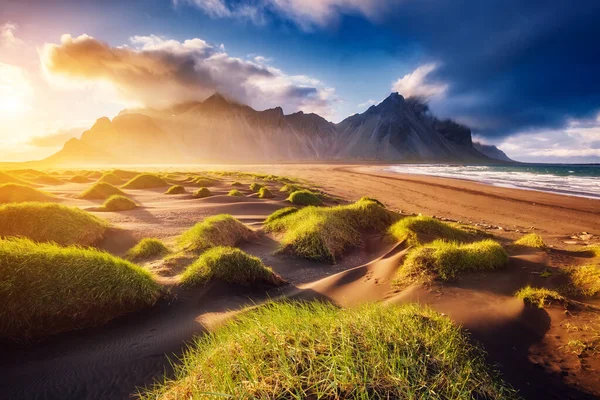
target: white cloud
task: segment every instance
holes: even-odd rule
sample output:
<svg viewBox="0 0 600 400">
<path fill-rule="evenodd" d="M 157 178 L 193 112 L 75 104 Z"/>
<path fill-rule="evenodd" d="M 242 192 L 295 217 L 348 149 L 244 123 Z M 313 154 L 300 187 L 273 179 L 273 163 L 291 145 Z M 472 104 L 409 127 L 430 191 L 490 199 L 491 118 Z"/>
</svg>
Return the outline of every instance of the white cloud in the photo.
<svg viewBox="0 0 600 400">
<path fill-rule="evenodd" d="M 419 66 L 412 72 L 397 80 L 392 86 L 392 91 L 397 92 L 406 97 L 423 97 L 427 98 L 434 97 L 443 97 L 447 91 L 448 87 L 448 84 L 439 82 L 429 82 L 427 79 L 428 75 L 435 70 L 439 66 L 435 63 L 430 63 Z"/>
<path fill-rule="evenodd" d="M 333 115 L 332 106 L 336 100 L 335 91 L 314 78 L 302 75 L 288 75 L 276 68 L 268 65 L 266 57 L 259 62 L 233 57 L 226 53 L 221 46 L 214 46 L 199 38 L 192 39 L 181 42 L 153 36 L 136 36 L 130 39 L 130 46 L 112 47 L 85 34 L 76 38 L 64 34 L 60 44 L 46 44 L 41 54 L 43 68 L 49 77 L 88 82 L 104 82 L 115 88 L 124 99 L 135 101 L 147 106 L 160 107 L 191 100 L 202 100 L 216 91 L 257 108 L 281 106 L 288 112 L 300 110 L 319 113 L 325 116 Z"/>
<path fill-rule="evenodd" d="M 17 66 L 0 62 L 0 120 L 7 119 L 13 119 L 18 117 L 24 112 L 31 108 L 30 104 L 33 99 L 33 88 L 25 70 Z"/>
<path fill-rule="evenodd" d="M 366 101 L 357 105 L 358 106 L 356 107 L 361 109 L 369 107 L 376 104 L 376 101 L 371 99 L 370 99 Z"/>
<path fill-rule="evenodd" d="M 17 29 L 17 25 L 10 22 L 8 22 L 1 26 L 0 27 L 0 48 L 7 48 L 14 47 L 23 43 L 22 40 L 15 36 L 15 32 Z"/>
</svg>

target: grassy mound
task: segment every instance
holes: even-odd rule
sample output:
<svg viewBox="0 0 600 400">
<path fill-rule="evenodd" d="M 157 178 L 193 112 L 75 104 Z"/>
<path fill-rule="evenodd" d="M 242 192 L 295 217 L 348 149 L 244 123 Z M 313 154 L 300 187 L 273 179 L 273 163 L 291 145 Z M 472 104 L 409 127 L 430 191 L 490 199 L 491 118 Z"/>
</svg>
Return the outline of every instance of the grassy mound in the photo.
<svg viewBox="0 0 600 400">
<path fill-rule="evenodd" d="M 308 190 L 299 190 L 291 193 L 287 200 L 293 204 L 299 205 L 316 206 L 321 205 L 322 203 L 319 197 L 314 193 Z"/>
<path fill-rule="evenodd" d="M 265 224 L 270 224 L 276 220 L 280 219 L 286 216 L 294 213 L 298 211 L 299 211 L 299 209 L 295 207 L 286 207 L 276 211 L 267 217 L 265 221 Z"/>
<path fill-rule="evenodd" d="M 244 194 L 237 190 L 238 189 L 233 189 L 226 195 L 230 196 L 239 197 L 244 197 Z"/>
<path fill-rule="evenodd" d="M 69 182 L 76 183 L 86 183 L 90 182 L 90 179 L 84 175 L 75 175 L 69 179 Z"/>
<path fill-rule="evenodd" d="M 196 198 L 204 198 L 209 197 L 212 195 L 211 191 L 207 188 L 205 187 L 201 187 L 201 188 L 197 190 L 193 193 L 193 197 Z"/>
<path fill-rule="evenodd" d="M 107 183 L 113 185 L 120 185 L 123 183 L 123 179 L 113 173 L 104 173 L 99 179 L 98 182 L 102 182 Z"/>
<path fill-rule="evenodd" d="M 241 182 L 235 181 L 231 183 L 231 186 L 243 186 L 243 184 Z"/>
<path fill-rule="evenodd" d="M 594 296 L 600 293 L 600 265 L 584 265 L 571 268 L 569 272 L 572 284 L 578 292 L 586 296 Z"/>
<path fill-rule="evenodd" d="M 409 245 L 419 245 L 419 234 L 431 236 L 435 238 L 453 241 L 462 242 L 473 238 L 473 236 L 467 231 L 427 216 L 417 216 L 413 217 L 407 217 L 400 220 L 390 227 L 389 232 L 393 238 L 399 241 L 406 240 Z"/>
<path fill-rule="evenodd" d="M 21 341 L 31 338 L 84 327 L 99 325 L 115 317 L 140 308 L 153 305 L 160 295 L 160 287 L 146 270 L 104 252 L 76 247 L 63 247 L 53 244 L 38 244 L 26 239 L 0 240 L 0 258 L 2 265 L 0 272 L 0 322 L 0 338 Z"/>
<path fill-rule="evenodd" d="M 445 281 L 456 279 L 460 274 L 486 270 L 492 270 L 504 267 L 508 261 L 508 256 L 502 245 L 492 240 L 488 239 L 482 241 L 466 244 L 437 240 L 427 245 L 413 249 L 407 256 L 397 275 L 395 282 L 398 285 L 404 285 L 416 282 L 430 282 L 436 279 Z"/>
<path fill-rule="evenodd" d="M 285 232 L 281 242 L 281 250 L 290 252 L 307 259 L 334 263 L 336 258 L 341 255 L 348 247 L 357 246 L 361 243 L 361 231 L 370 230 L 381 230 L 387 228 L 392 221 L 391 213 L 373 201 L 363 200 L 350 205 L 331 207 L 306 207 L 295 212 L 290 209 L 279 210 L 269 217 L 265 225 L 265 231 Z"/>
<path fill-rule="evenodd" d="M 265 186 L 261 184 L 256 182 L 253 182 L 249 187 L 252 192 L 259 192 L 260 189 L 264 187 Z"/>
<path fill-rule="evenodd" d="M 198 223 L 186 231 L 178 238 L 178 242 L 184 249 L 194 251 L 203 251 L 210 248 L 218 246 L 234 246 L 240 242 L 254 237 L 255 233 L 238 220 L 227 214 L 222 214 L 206 218 L 204 221 Z"/>
<path fill-rule="evenodd" d="M 141 398 L 147 400 L 201 399 L 209 392 L 215 396 L 247 400 L 252 399 L 344 399 L 355 400 L 378 399 L 517 399 L 515 391 L 505 384 L 485 362 L 483 350 L 473 345 L 466 334 L 446 317 L 429 309 L 413 305 L 395 305 L 369 304 L 350 309 L 340 309 L 327 303 L 270 303 L 243 314 L 211 334 L 201 336 L 183 358 L 183 364 L 176 369 L 176 378 L 142 394 Z"/>
<path fill-rule="evenodd" d="M 266 187 L 263 187 L 259 189 L 258 193 L 258 197 L 260 198 L 264 198 L 269 199 L 274 197 L 273 193 Z"/>
<path fill-rule="evenodd" d="M 34 201 L 40 202 L 51 201 L 53 200 L 52 196 L 39 190 L 26 185 L 11 183 L 0 184 L 0 203 L 16 203 Z"/>
<path fill-rule="evenodd" d="M 173 186 L 172 186 L 164 193 L 168 195 L 184 194 L 186 193 L 186 189 L 183 186 L 179 185 L 175 185 Z"/>
<path fill-rule="evenodd" d="M 135 171 L 130 171 L 124 170 L 116 169 L 109 172 L 114 175 L 115 175 L 121 179 L 124 180 L 129 180 L 139 175 L 140 175 L 140 173 Z"/>
<path fill-rule="evenodd" d="M 268 285 L 282 285 L 284 281 L 269 268 L 264 265 L 261 259 L 250 255 L 234 247 L 229 247 L 219 246 L 208 250 L 201 255 L 195 262 L 186 269 L 181 278 L 182 284 L 190 286 L 206 284 L 210 279 L 218 279 L 226 282 L 245 286 Z"/>
<path fill-rule="evenodd" d="M 12 183 L 16 184 L 27 185 L 31 183 L 27 181 L 20 178 L 4 172 L 0 171 L 0 184 Z"/>
<path fill-rule="evenodd" d="M 128 251 L 126 257 L 131 260 L 140 260 L 155 257 L 161 256 L 169 253 L 169 250 L 166 246 L 161 240 L 154 238 L 144 238 Z"/>
<path fill-rule="evenodd" d="M 529 234 L 525 235 L 516 241 L 515 240 L 514 245 L 524 247 L 536 248 L 543 249 L 547 247 L 541 236 L 534 233 Z"/>
<path fill-rule="evenodd" d="M 155 175 L 151 174 L 139 174 L 123 185 L 122 188 L 127 189 L 149 189 L 162 187 L 169 186 L 169 184 L 161 178 Z"/>
<path fill-rule="evenodd" d="M 530 304 L 535 305 L 540 308 L 543 308 L 553 302 L 562 302 L 566 299 L 556 291 L 544 288 L 535 288 L 528 286 L 521 289 L 515 293 L 515 296 L 521 299 L 525 302 Z"/>
<path fill-rule="evenodd" d="M 112 195 L 105 201 L 102 207 L 105 211 L 110 211 L 114 212 L 121 211 L 125 211 L 134 209 L 138 207 L 136 203 L 132 200 L 124 196 L 118 195 Z"/>
<path fill-rule="evenodd" d="M 119 189 L 111 184 L 103 182 L 98 182 L 93 185 L 78 196 L 79 198 L 92 200 L 95 199 L 106 199 L 114 195 L 124 195 L 124 193 Z"/>
<path fill-rule="evenodd" d="M 203 176 L 198 176 L 193 179 L 190 183 L 200 186 L 206 187 L 213 186 L 218 182 L 218 180 L 211 178 Z"/>
<path fill-rule="evenodd" d="M 289 194 L 293 193 L 293 192 L 301 190 L 301 189 L 299 186 L 291 184 L 287 184 L 280 188 L 281 193 L 282 192 L 286 192 Z"/>
<path fill-rule="evenodd" d="M 91 170 L 93 171 L 87 171 L 84 175 L 91 179 L 96 179 L 96 180 L 102 177 L 103 175 L 103 173 L 99 171 L 95 170 Z"/>
<path fill-rule="evenodd" d="M 61 185 L 65 183 L 65 182 L 61 180 L 50 175 L 43 173 L 41 173 L 36 176 L 33 177 L 30 181 L 38 184 L 47 185 Z"/>
<path fill-rule="evenodd" d="M 102 238 L 108 226 L 106 222 L 84 211 L 74 207 L 68 207 L 52 203 L 45 203 L 30 202 L 9 204 L 0 206 L 0 237 L 23 236 L 38 242 L 53 242 L 63 245 L 76 245 L 86 246 L 90 245 Z"/>
</svg>

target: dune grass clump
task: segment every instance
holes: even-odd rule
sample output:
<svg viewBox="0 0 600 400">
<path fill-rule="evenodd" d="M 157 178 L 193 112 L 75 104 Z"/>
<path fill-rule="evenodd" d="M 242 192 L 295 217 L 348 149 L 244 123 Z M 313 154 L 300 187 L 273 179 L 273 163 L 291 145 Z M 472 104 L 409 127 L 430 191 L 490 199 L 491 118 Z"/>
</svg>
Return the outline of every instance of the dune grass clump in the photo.
<svg viewBox="0 0 600 400">
<path fill-rule="evenodd" d="M 265 224 L 269 225 L 270 224 L 276 220 L 280 219 L 288 215 L 295 213 L 295 212 L 299 211 L 299 209 L 295 207 L 286 207 L 276 211 L 267 217 L 265 221 Z"/>
<path fill-rule="evenodd" d="M 265 224 L 265 230 L 273 232 L 285 232 L 281 241 L 280 251 L 288 251 L 301 257 L 311 260 L 335 263 L 336 258 L 342 255 L 348 248 L 361 245 L 361 231 L 378 231 L 387 228 L 392 221 L 392 214 L 375 202 L 368 200 L 362 200 L 350 205 L 331 207 L 317 207 L 309 206 L 295 212 L 290 208 L 277 211 L 268 218 Z"/>
<path fill-rule="evenodd" d="M 149 189 L 162 187 L 169 186 L 169 184 L 157 175 L 144 173 L 136 176 L 123 185 L 122 188 L 127 189 Z"/>
<path fill-rule="evenodd" d="M 258 197 L 261 198 L 269 199 L 274 197 L 273 193 L 266 187 L 263 187 L 259 189 L 258 193 Z"/>
<path fill-rule="evenodd" d="M 12 175 L 5 172 L 0 171 L 0 184 L 13 183 L 15 184 L 28 185 L 31 183 L 27 181 L 18 177 Z"/>
<path fill-rule="evenodd" d="M 243 186 L 243 184 L 242 183 L 238 181 L 235 181 L 231 183 L 231 186 Z"/>
<path fill-rule="evenodd" d="M 122 180 L 129 180 L 139 175 L 140 175 L 140 173 L 135 171 L 131 171 L 116 169 L 113 170 L 108 173 L 110 173 L 117 176 L 118 177 Z"/>
<path fill-rule="evenodd" d="M 211 192 L 208 188 L 204 187 L 201 187 L 193 193 L 193 197 L 196 198 L 204 198 L 209 197 L 213 194 Z"/>
<path fill-rule="evenodd" d="M 61 245 L 74 245 L 89 246 L 102 238 L 108 226 L 106 222 L 76 207 L 68 207 L 53 203 L 28 202 L 24 203 L 13 203 L 0 206 L 0 237 L 4 238 L 11 237 L 26 237 L 37 242 L 54 242 Z"/>
<path fill-rule="evenodd" d="M 500 269 L 508 263 L 508 254 L 500 244 L 492 240 L 488 239 L 482 241 L 466 244 L 438 240 L 421 247 L 417 247 L 409 252 L 397 273 L 395 284 L 401 286 L 415 282 L 420 283 L 431 282 L 437 280 L 447 281 L 456 279 L 461 274 L 472 272 Z"/>
<path fill-rule="evenodd" d="M 584 265 L 582 266 L 572 267 L 569 271 L 571 281 L 577 292 L 586 296 L 591 297 L 600 293 L 600 265 Z"/>
<path fill-rule="evenodd" d="M 541 236 L 534 233 L 530 233 L 525 235 L 519 239 L 514 242 L 514 245 L 524 247 L 543 249 L 547 247 Z"/>
<path fill-rule="evenodd" d="M 180 235 L 178 239 L 178 244 L 186 250 L 195 251 L 203 251 L 216 246 L 233 246 L 245 240 L 255 237 L 255 233 L 238 220 L 227 214 L 222 214 L 209 217 L 198 223 Z"/>
<path fill-rule="evenodd" d="M 203 285 L 212 279 L 217 279 L 225 282 L 244 286 L 281 285 L 284 281 L 268 267 L 265 266 L 260 258 L 252 256 L 236 248 L 232 247 L 219 246 L 210 249 L 205 252 L 191 265 L 186 269 L 181 278 L 181 283 L 187 286 Z"/>
<path fill-rule="evenodd" d="M 322 204 L 322 202 L 318 195 L 308 190 L 299 190 L 291 193 L 287 199 L 287 200 L 293 204 L 298 205 L 313 206 L 317 206 Z"/>
<path fill-rule="evenodd" d="M 471 233 L 463 229 L 451 225 L 427 216 L 415 216 L 404 218 L 395 223 L 390 227 L 389 232 L 392 237 L 398 241 L 406 240 L 409 245 L 416 245 L 420 244 L 418 234 L 431 236 L 435 238 L 459 242 L 463 242 L 473 238 Z"/>
<path fill-rule="evenodd" d="M 92 200 L 96 199 L 100 200 L 107 199 L 114 195 L 119 195 L 123 196 L 125 193 L 116 187 L 111 184 L 103 182 L 97 182 L 78 196 L 79 198 L 84 199 Z"/>
<path fill-rule="evenodd" d="M 285 192 L 289 194 L 293 193 L 293 192 L 301 190 L 302 189 L 298 186 L 293 184 L 285 184 L 284 186 L 280 188 L 281 193 L 282 192 Z"/>
<path fill-rule="evenodd" d="M 47 185 L 61 185 L 65 183 L 65 182 L 59 179 L 47 174 L 43 173 L 40 174 L 32 178 L 30 181 L 38 184 Z"/>
<path fill-rule="evenodd" d="M 74 176 L 69 179 L 69 182 L 76 183 L 86 183 L 90 182 L 90 179 L 84 175 L 79 174 Z"/>
<path fill-rule="evenodd" d="M 170 252 L 166 245 L 160 240 L 155 238 L 144 238 L 128 251 L 126 257 L 130 260 L 141 260 L 156 257 L 162 256 Z"/>
<path fill-rule="evenodd" d="M 186 189 L 183 186 L 179 185 L 175 185 L 173 186 L 172 186 L 164 193 L 168 195 L 184 194 L 186 193 Z"/>
<path fill-rule="evenodd" d="M 126 211 L 134 209 L 138 207 L 136 203 L 132 200 L 127 197 L 119 195 L 112 195 L 103 203 L 102 208 L 105 211 L 110 211 L 115 212 L 122 211 Z"/>
<path fill-rule="evenodd" d="M 428 308 L 423 308 L 415 304 L 387 305 L 372 303 L 349 309 L 341 309 L 328 303 L 272 302 L 240 315 L 211 334 L 200 336 L 184 356 L 182 365 L 176 367 L 175 377 L 141 394 L 143 400 L 201 399 L 208 393 L 232 399 L 343 399 L 354 400 L 377 399 L 470 399 L 506 400 L 518 398 L 515 391 L 486 364 L 484 351 L 472 343 L 468 335 L 448 318 Z"/>
<path fill-rule="evenodd" d="M 32 202 L 30 201 L 41 202 L 52 201 L 53 197 L 46 193 L 26 185 L 11 183 L 0 184 L 0 203 L 9 203 Z"/>
<path fill-rule="evenodd" d="M 100 177 L 98 181 L 99 182 L 107 183 L 113 185 L 120 185 L 123 183 L 123 179 L 113 173 L 109 172 L 107 172 Z"/>
<path fill-rule="evenodd" d="M 72 246 L 64 247 L 49 243 L 39 244 L 27 239 L 0 240 L 0 258 L 2 266 L 0 271 L 0 335 L 2 339 L 20 341 L 74 329 L 99 325 L 122 314 L 153 305 L 161 294 L 160 287 L 146 270 L 104 252 Z"/>
<path fill-rule="evenodd" d="M 521 299 L 526 303 L 542 308 L 554 302 L 564 302 L 565 298 L 556 291 L 544 288 L 535 288 L 530 286 L 526 286 L 515 293 L 515 296 Z"/>
<path fill-rule="evenodd" d="M 219 181 L 216 179 L 204 176 L 196 176 L 190 183 L 200 186 L 204 187 L 208 187 L 213 186 Z"/>
<path fill-rule="evenodd" d="M 253 182 L 249 187 L 251 191 L 256 193 L 259 192 L 260 189 L 264 187 L 265 186 L 261 184 L 256 182 Z"/>
<path fill-rule="evenodd" d="M 238 190 L 236 189 L 234 189 L 227 193 L 228 196 L 239 197 L 244 197 L 244 194 Z"/>
</svg>

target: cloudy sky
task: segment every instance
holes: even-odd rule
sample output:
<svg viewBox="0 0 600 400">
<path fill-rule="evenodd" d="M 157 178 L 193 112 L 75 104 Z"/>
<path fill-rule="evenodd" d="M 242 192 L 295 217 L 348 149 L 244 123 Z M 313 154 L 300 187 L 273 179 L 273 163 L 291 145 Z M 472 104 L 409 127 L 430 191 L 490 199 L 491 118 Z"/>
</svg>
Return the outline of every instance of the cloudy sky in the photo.
<svg viewBox="0 0 600 400">
<path fill-rule="evenodd" d="M 391 92 L 428 97 L 433 112 L 469 124 L 477 140 L 497 145 L 516 160 L 539 162 L 600 162 L 600 23 L 600 2 L 596 0 L 505 0 L 500 2 L 471 0 L 107 0 L 2 0 L 0 11 L 0 162 L 45 157 L 58 149 L 66 139 L 77 136 L 101 116 L 114 117 L 122 108 L 141 106 L 157 107 L 188 100 L 201 100 L 217 90 L 259 109 L 282 106 L 287 114 L 296 111 L 316 112 L 335 122 L 381 101 Z"/>
</svg>

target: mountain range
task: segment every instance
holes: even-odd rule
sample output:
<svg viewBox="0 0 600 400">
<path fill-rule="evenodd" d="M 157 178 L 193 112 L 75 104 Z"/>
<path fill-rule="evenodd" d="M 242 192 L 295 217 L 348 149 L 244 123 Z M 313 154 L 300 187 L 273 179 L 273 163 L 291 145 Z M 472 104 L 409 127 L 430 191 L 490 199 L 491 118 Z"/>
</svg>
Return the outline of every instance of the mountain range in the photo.
<svg viewBox="0 0 600 400">
<path fill-rule="evenodd" d="M 224 162 L 276 162 L 299 161 L 366 160 L 406 162 L 489 162 L 493 160 L 512 161 L 496 147 L 473 143 L 470 128 L 450 120 L 440 120 L 430 113 L 426 104 L 417 99 L 406 98 L 394 92 L 378 105 L 374 105 L 361 114 L 355 114 L 335 125 L 317 114 L 300 112 L 285 115 L 281 107 L 258 111 L 216 93 L 202 102 L 188 102 L 159 110 L 147 108 L 123 111 L 113 119 L 102 117 L 78 139 L 70 139 L 60 151 L 45 159 L 44 163 L 59 165 L 70 164 L 138 164 Z"/>
</svg>

